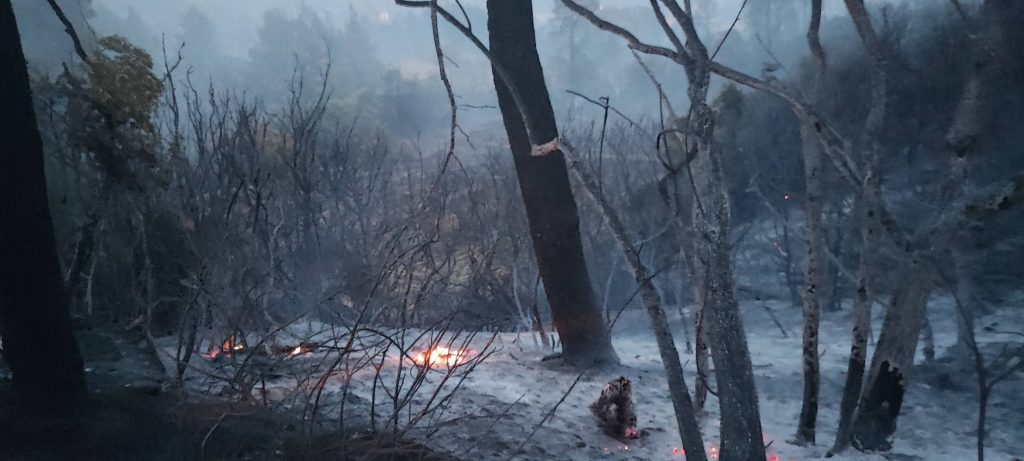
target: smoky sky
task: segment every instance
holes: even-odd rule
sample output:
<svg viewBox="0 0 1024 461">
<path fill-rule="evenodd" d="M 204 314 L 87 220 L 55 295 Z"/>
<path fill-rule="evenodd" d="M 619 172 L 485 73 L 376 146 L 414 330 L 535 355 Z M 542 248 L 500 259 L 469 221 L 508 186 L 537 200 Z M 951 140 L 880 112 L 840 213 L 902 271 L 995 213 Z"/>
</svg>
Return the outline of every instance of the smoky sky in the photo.
<svg viewBox="0 0 1024 461">
<path fill-rule="evenodd" d="M 270 83 L 287 81 L 291 71 L 288 64 L 252 64 L 269 52 L 309 56 L 323 55 L 346 56 L 337 49 L 356 45 L 370 62 L 338 62 L 337 66 L 372 66 L 375 70 L 354 74 L 370 83 L 379 82 L 381 72 L 397 71 L 402 78 L 434 85 L 434 110 L 444 110 L 427 9 L 402 8 L 389 0 L 59 0 L 86 36 L 121 35 L 150 52 L 158 68 L 165 50 L 172 54 L 181 46 L 186 65 L 194 69 L 196 81 L 216 81 L 220 86 L 267 94 Z M 567 11 L 558 0 L 534 0 L 534 8 L 538 48 L 557 112 L 563 113 L 578 100 L 566 95 L 569 89 L 594 97 L 611 96 L 613 105 L 639 118 L 657 112 L 658 97 L 622 39 L 600 30 Z M 810 6 L 807 0 L 749 0 L 736 22 L 743 0 L 694 0 L 693 7 L 698 31 L 710 49 L 722 48 L 715 59 L 754 75 L 769 67 L 778 68 L 777 78 L 792 78 L 798 74 L 800 62 L 807 54 L 805 36 Z M 489 64 L 470 42 L 450 27 L 442 26 L 441 35 L 450 75 L 461 104 L 486 106 L 495 104 Z M 42 0 L 14 0 L 19 17 L 37 17 L 28 23 L 33 42 L 48 44 L 28 53 L 31 66 L 51 72 L 59 71 L 61 61 L 72 59 L 70 42 Z M 668 47 L 647 0 L 581 0 L 600 15 L 633 31 L 640 39 Z M 313 29 L 307 38 L 289 43 L 266 43 L 267 20 L 271 18 L 313 18 L 325 30 L 345 31 L 356 27 L 364 37 L 355 45 L 341 40 L 321 50 Z M 841 2 L 826 2 L 822 34 L 829 51 L 836 54 L 859 43 Z M 679 107 L 686 107 L 685 78 L 679 67 L 658 57 L 644 57 Z M 475 32 L 486 43 L 486 0 L 461 0 Z M 947 2 L 912 2 L 905 0 L 868 0 L 868 6 L 877 12 L 885 5 L 897 10 L 933 7 Z M 490 127 L 497 118 L 497 112 L 472 114 Z M 434 116 L 426 125 L 444 129 L 443 117 Z M 454 11 L 460 11 L 454 0 L 442 0 L 441 5 Z M 717 91 L 724 83 L 716 78 L 711 91 Z M 291 45 L 318 49 L 284 49 Z"/>
</svg>

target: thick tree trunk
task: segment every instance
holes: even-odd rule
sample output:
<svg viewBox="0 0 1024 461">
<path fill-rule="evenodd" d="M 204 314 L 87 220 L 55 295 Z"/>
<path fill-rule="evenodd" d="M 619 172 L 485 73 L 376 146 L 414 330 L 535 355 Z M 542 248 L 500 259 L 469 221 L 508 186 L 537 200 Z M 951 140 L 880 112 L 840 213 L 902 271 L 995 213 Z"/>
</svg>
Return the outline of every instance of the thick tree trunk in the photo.
<svg viewBox="0 0 1024 461">
<path fill-rule="evenodd" d="M 0 188 L 0 331 L 3 341 L 3 356 L 12 371 L 15 390 L 22 404 L 50 410 L 67 410 L 84 395 L 86 389 L 82 363 L 72 330 L 47 199 L 42 142 L 37 128 L 26 64 L 10 0 L 0 0 L 0 108 Z"/>
<path fill-rule="evenodd" d="M 704 301 L 703 321 L 706 325 L 711 357 L 715 365 L 715 372 L 721 418 L 721 459 L 738 460 L 765 460 L 765 452 L 759 414 L 759 403 L 753 376 L 751 358 L 735 292 L 732 262 L 728 239 L 730 211 L 720 154 L 713 138 L 711 111 L 702 97 L 690 97 L 695 107 L 689 126 L 690 131 L 698 134 L 697 147 L 698 153 L 693 162 L 695 189 L 693 212 L 696 254 L 701 264 L 698 270 L 703 273 Z M 707 79 L 690 83 L 699 87 L 690 94 L 706 94 Z"/>
<path fill-rule="evenodd" d="M 852 426 L 851 441 L 854 447 L 862 450 L 883 451 L 891 448 L 889 441 L 896 428 L 896 422 L 908 382 L 908 375 L 912 365 L 919 337 L 924 324 L 925 308 L 933 286 L 923 267 L 912 267 L 894 292 L 887 311 L 872 360 L 870 373 Z"/>
<path fill-rule="evenodd" d="M 556 139 L 558 132 L 536 49 L 532 5 L 529 0 L 489 0 L 487 4 L 489 33 L 492 59 L 504 69 L 526 107 L 516 107 L 515 98 L 501 76 L 495 71 L 494 82 L 520 185 L 539 269 L 551 310 L 553 322 L 559 334 L 566 361 L 582 366 L 619 361 L 611 345 L 609 333 L 595 298 L 583 253 L 577 206 L 572 192 L 564 159 L 561 153 L 531 158 L 531 147 Z"/>
</svg>

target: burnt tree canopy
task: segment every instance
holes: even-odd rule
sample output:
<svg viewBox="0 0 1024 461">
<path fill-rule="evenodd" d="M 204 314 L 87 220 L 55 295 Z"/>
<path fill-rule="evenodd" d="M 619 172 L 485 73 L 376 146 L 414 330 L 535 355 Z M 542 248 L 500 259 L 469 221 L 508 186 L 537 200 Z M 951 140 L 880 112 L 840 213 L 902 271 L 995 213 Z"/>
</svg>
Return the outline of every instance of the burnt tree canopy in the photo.
<svg viewBox="0 0 1024 461">
<path fill-rule="evenodd" d="M 616 362 L 617 358 L 611 345 L 608 331 L 594 296 L 584 256 L 580 233 L 578 209 L 571 188 L 564 156 L 560 153 L 537 157 L 530 156 L 532 146 L 543 144 L 557 137 L 558 130 L 537 51 L 531 0 L 489 0 L 487 4 L 491 58 L 504 69 L 507 77 L 515 88 L 511 90 L 496 71 L 494 81 L 502 116 L 512 152 L 540 273 L 551 310 L 553 321 L 561 339 L 564 359 L 579 365 Z M 526 107 L 517 108 L 512 91 L 516 91 Z"/>
</svg>

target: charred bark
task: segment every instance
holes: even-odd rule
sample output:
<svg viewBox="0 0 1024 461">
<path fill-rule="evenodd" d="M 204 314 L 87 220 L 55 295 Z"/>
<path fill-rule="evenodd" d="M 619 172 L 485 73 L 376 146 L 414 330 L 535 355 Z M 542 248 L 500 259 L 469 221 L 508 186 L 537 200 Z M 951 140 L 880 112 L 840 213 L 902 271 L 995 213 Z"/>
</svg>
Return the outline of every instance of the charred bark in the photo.
<svg viewBox="0 0 1024 461">
<path fill-rule="evenodd" d="M 582 366 L 604 363 L 616 363 L 618 359 L 611 345 L 610 336 L 596 301 L 584 257 L 579 227 L 578 209 L 571 189 L 564 157 L 559 153 L 536 157 L 530 156 L 532 146 L 543 144 L 559 136 L 536 48 L 532 6 L 530 0 L 489 0 L 487 4 L 491 59 L 506 72 L 504 78 L 495 70 L 494 82 L 518 177 L 539 270 L 566 361 Z M 510 80 L 525 107 L 517 107 L 514 91 L 506 86 L 505 77 Z"/>
<path fill-rule="evenodd" d="M 863 0 L 845 0 L 848 11 L 870 59 L 872 84 L 868 112 L 860 136 L 860 142 L 866 164 L 860 186 L 861 226 L 861 252 L 858 266 L 854 313 L 854 323 L 846 381 L 841 402 L 839 425 L 832 452 L 837 452 L 845 449 L 858 425 L 854 422 L 858 415 L 858 400 L 862 405 L 866 400 L 861 398 L 866 359 L 866 348 L 869 331 L 873 297 L 870 274 L 872 269 L 872 258 L 878 241 L 882 214 L 881 177 L 881 134 L 885 118 L 888 99 L 888 72 L 880 41 L 873 27 Z M 886 317 L 899 311 L 891 305 Z M 877 383 L 882 386 L 889 381 L 883 379 Z M 876 350 L 875 361 L 880 357 Z M 913 341 L 916 347 L 916 335 Z"/>
<path fill-rule="evenodd" d="M 30 407 L 56 411 L 69 410 L 85 393 L 86 387 L 81 358 L 73 334 L 47 199 L 42 143 L 36 122 L 27 69 L 11 1 L 0 0 L 0 107 L 0 203 L 0 322 L 3 345 L 2 353 L 13 374 L 14 388 L 20 403 Z"/>
<path fill-rule="evenodd" d="M 860 400 L 851 431 L 851 441 L 854 447 L 861 450 L 884 451 L 891 449 L 889 440 L 895 431 L 897 419 L 908 381 L 908 373 L 912 367 L 919 336 L 924 325 L 925 308 L 934 285 L 921 267 L 913 267 L 893 294 L 887 311 L 872 360 L 872 364 L 866 388 Z"/>
<path fill-rule="evenodd" d="M 842 451 L 849 445 L 853 421 L 863 388 L 867 359 L 867 348 L 871 327 L 871 319 L 874 296 L 870 282 L 870 274 L 872 270 L 873 252 L 878 240 L 879 227 L 876 205 L 878 198 L 874 193 L 879 190 L 875 185 L 877 175 L 871 175 L 866 180 L 858 205 L 861 215 L 861 251 L 856 278 L 856 287 L 853 310 L 853 322 L 850 354 L 840 406 L 840 412 L 836 439 L 830 453 Z"/>
</svg>

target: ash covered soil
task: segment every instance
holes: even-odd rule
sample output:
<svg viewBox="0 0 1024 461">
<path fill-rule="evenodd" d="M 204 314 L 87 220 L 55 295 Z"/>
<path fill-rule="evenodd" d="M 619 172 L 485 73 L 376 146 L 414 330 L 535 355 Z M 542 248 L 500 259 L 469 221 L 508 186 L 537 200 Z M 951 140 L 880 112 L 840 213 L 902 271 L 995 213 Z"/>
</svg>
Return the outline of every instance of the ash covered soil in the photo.
<svg viewBox="0 0 1024 461">
<path fill-rule="evenodd" d="M 70 423 L 13 415 L 7 370 L 0 368 L 0 459 L 344 459 L 345 453 L 366 459 L 563 460 L 685 460 L 678 438 L 673 411 L 656 346 L 643 311 L 625 312 L 614 328 L 614 343 L 623 365 L 581 375 L 556 360 L 541 361 L 548 353 L 531 334 L 500 333 L 488 347 L 489 334 L 480 333 L 465 348 L 475 354 L 491 353 L 462 379 L 447 378 L 444 365 L 426 374 L 390 349 L 378 375 L 374 367 L 352 367 L 352 373 L 334 372 L 324 382 L 316 404 L 318 380 L 336 355 L 318 350 L 266 360 L 255 354 L 241 367 L 248 356 L 193 358 L 181 390 L 175 384 L 177 338 L 156 338 L 155 351 L 143 337 L 106 326 L 80 325 L 79 333 L 91 388 L 91 400 Z M 817 446 L 801 447 L 787 443 L 795 430 L 802 390 L 799 309 L 778 303 L 746 302 L 742 306 L 761 404 L 762 423 L 770 460 L 823 459 L 833 439 L 848 352 L 850 320 L 845 312 L 824 314 L 820 332 L 822 384 Z M 940 364 L 924 366 L 920 349 L 891 454 L 867 454 L 849 450 L 830 459 L 842 461 L 897 460 L 957 461 L 975 458 L 976 390 L 974 373 L 942 363 L 942 356 L 956 341 L 955 311 L 950 300 L 936 299 L 928 306 Z M 992 460 L 1024 459 L 1024 401 L 1016 397 L 1024 382 L 1019 374 L 997 387 L 990 402 L 986 454 Z M 620 375 L 632 380 L 641 438 L 624 443 L 602 434 L 587 406 L 597 398 L 604 384 Z M 993 356 L 1004 343 L 1020 340 L 998 331 L 1022 331 L 1021 318 L 1009 307 L 978 319 L 979 342 Z M 701 420 L 709 454 L 715 454 L 719 416 L 715 397 L 709 395 L 707 409 Z M 303 322 L 283 332 L 298 340 L 327 343 L 326 325 Z M 674 316 L 673 328 L 692 392 L 696 377 L 691 354 L 685 354 L 682 323 Z M 406 390 L 424 376 L 393 423 L 394 383 Z M 399 427 L 400 439 L 374 439 L 369 432 L 390 432 Z M 432 406 L 440 408 L 417 420 L 419 410 Z M 770 319 L 768 308 L 775 314 L 786 334 Z M 243 399 L 238 392 L 239 383 L 249 383 Z M 881 326 L 881 313 L 876 310 L 875 331 Z M 345 418 L 339 418 L 344 394 Z"/>
<path fill-rule="evenodd" d="M 605 459 L 653 460 L 684 459 L 657 348 L 643 311 L 624 312 L 614 329 L 614 343 L 623 365 L 581 375 L 555 360 L 541 361 L 548 353 L 532 334 L 498 333 L 488 349 L 489 334 L 479 334 L 465 349 L 492 353 L 462 380 L 446 378 L 443 368 L 427 373 L 397 418 L 402 429 L 423 408 L 436 404 L 456 390 L 440 411 L 430 413 L 402 435 L 458 459 L 584 460 Z M 846 312 L 824 314 L 820 331 L 822 388 L 818 422 L 818 446 L 801 447 L 790 444 L 801 405 L 800 310 L 780 303 L 746 302 L 742 306 L 760 399 L 764 437 L 771 461 L 823 459 L 832 443 L 848 357 L 851 320 Z M 941 363 L 943 354 L 956 342 L 955 310 L 949 299 L 934 299 L 928 308 L 940 363 L 924 367 L 921 349 L 902 410 L 892 453 L 868 454 L 850 450 L 829 459 L 844 461 L 889 459 L 951 461 L 975 459 L 977 399 L 974 373 Z M 379 373 L 366 368 L 326 380 L 317 411 L 321 425 L 339 424 L 340 393 L 346 388 L 345 426 L 358 430 L 389 430 L 393 423 L 390 393 L 400 373 L 405 377 L 400 387 L 407 389 L 418 370 L 391 352 Z M 1024 402 L 1016 397 L 1024 382 L 1019 375 L 1000 385 L 989 404 L 987 458 L 996 460 L 1024 458 Z M 631 380 L 642 438 L 623 443 L 602 434 L 587 406 L 597 398 L 606 382 L 622 375 Z M 304 367 L 323 369 L 326 354 L 312 352 L 281 361 L 257 394 L 288 409 L 309 414 L 309 381 L 302 379 Z M 707 448 L 712 457 L 716 451 L 719 416 L 715 396 L 709 396 L 706 414 L 701 419 Z M 1020 318 L 1008 307 L 978 320 L 979 331 L 987 325 L 999 326 L 986 330 L 1021 331 Z M 671 321 L 692 393 L 696 375 L 691 354 L 685 354 L 682 325 L 677 316 Z M 982 348 L 994 355 L 1004 343 L 1018 341 L 1012 335 L 978 331 Z M 292 331 L 296 338 L 316 339 L 316 325 L 307 324 Z M 881 327 L 881 309 L 875 309 L 874 331 Z M 195 377 L 191 387 L 210 386 L 209 381 Z M 768 314 L 769 308 L 784 327 L 785 335 Z"/>
</svg>

